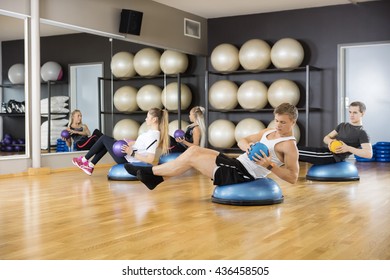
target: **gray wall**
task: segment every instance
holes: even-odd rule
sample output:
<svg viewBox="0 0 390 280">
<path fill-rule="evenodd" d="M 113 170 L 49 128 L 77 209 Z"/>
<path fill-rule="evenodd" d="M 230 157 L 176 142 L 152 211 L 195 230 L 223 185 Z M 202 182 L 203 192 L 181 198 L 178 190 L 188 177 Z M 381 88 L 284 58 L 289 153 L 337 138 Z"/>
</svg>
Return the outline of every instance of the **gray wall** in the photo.
<svg viewBox="0 0 390 280">
<path fill-rule="evenodd" d="M 152 1 L 138 0 L 116 0 L 112 1 L 100 0 L 41 0 L 41 18 L 74 25 L 119 35 L 126 35 L 125 40 L 157 47 L 179 50 L 190 54 L 205 55 L 207 51 L 207 23 L 206 19 Z M 140 36 L 121 34 L 119 32 L 120 14 L 122 9 L 128 9 L 143 12 L 143 16 Z M 201 23 L 201 39 L 184 36 L 184 18 L 188 18 L 197 21 Z"/>
<path fill-rule="evenodd" d="M 321 73 L 321 80 L 312 85 L 312 107 L 323 108 L 318 112 L 311 113 L 310 138 L 309 145 L 321 145 L 323 136 L 334 128 L 337 123 L 337 56 L 338 44 L 380 41 L 390 40 L 390 1 L 375 1 L 365 3 L 324 7 L 262 14 L 212 19 L 208 21 L 209 37 L 208 53 L 210 54 L 215 47 L 222 43 L 231 43 L 239 47 L 250 39 L 257 38 L 265 40 L 271 45 L 281 38 L 290 37 L 300 40 L 305 50 L 305 57 L 304 64 L 309 64 L 323 69 Z M 368 108 L 369 111 L 375 108 Z M 221 32 L 226 30 L 230 32 Z"/>
</svg>

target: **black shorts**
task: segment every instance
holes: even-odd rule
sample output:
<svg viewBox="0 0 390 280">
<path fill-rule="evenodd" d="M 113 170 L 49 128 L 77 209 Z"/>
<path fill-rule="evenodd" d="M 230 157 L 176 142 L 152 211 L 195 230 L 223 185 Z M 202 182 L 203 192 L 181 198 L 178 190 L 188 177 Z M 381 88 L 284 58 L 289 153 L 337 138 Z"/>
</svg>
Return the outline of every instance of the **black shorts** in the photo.
<svg viewBox="0 0 390 280">
<path fill-rule="evenodd" d="M 225 185 L 246 182 L 253 181 L 254 177 L 248 173 L 246 169 L 238 159 L 229 157 L 224 154 L 220 153 L 216 159 L 216 165 L 218 166 L 214 174 L 214 185 Z"/>
</svg>

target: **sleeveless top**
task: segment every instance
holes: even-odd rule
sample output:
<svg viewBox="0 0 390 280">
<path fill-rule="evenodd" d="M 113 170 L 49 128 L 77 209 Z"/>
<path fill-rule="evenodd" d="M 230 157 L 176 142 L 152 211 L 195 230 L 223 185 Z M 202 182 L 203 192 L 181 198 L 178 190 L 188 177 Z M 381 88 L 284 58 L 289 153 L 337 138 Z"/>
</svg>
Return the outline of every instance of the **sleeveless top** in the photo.
<svg viewBox="0 0 390 280">
<path fill-rule="evenodd" d="M 275 150 L 275 145 L 281 142 L 292 140 L 296 141 L 294 136 L 283 137 L 270 140 L 266 137 L 271 133 L 277 130 L 270 130 L 265 132 L 259 142 L 265 144 L 268 148 L 271 159 L 272 162 L 281 167 L 284 163 L 277 157 Z M 255 179 L 260 178 L 266 177 L 271 171 L 266 168 L 256 164 L 255 162 L 249 159 L 247 153 L 245 153 L 240 155 L 237 159 L 242 163 L 247 170 Z"/>
<path fill-rule="evenodd" d="M 87 136 L 76 134 L 72 134 L 72 136 L 71 136 L 74 142 L 77 143 L 79 141 L 83 139 L 88 138 Z M 82 125 L 80 128 L 74 128 L 70 126 L 70 130 L 71 129 L 75 131 L 81 132 L 85 129 L 84 128 Z"/>
<path fill-rule="evenodd" d="M 193 143 L 193 131 L 194 129 L 197 125 L 193 126 L 188 126 L 185 133 L 185 140 L 191 143 Z"/>
</svg>

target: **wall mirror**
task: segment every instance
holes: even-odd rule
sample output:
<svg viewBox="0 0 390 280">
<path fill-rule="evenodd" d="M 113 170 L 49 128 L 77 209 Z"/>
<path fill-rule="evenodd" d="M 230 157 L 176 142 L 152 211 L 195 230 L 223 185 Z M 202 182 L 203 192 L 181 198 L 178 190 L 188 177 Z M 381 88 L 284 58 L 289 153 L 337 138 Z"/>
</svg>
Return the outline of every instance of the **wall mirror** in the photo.
<svg viewBox="0 0 390 280">
<path fill-rule="evenodd" d="M 28 28 L 29 20 L 25 16 L 0 10 L 0 101 L 1 105 L 0 118 L 0 160 L 6 160 L 10 158 L 20 157 L 23 158 L 27 157 L 29 153 L 28 124 L 28 79 L 28 75 L 26 70 L 28 58 L 27 51 L 28 47 Z"/>
</svg>

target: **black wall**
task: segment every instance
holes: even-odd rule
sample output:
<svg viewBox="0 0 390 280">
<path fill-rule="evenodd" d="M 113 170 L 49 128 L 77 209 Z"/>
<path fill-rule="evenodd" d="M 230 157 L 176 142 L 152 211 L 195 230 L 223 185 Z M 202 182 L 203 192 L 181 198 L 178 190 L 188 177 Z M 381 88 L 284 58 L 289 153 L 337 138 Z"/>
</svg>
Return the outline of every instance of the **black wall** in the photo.
<svg viewBox="0 0 390 280">
<path fill-rule="evenodd" d="M 305 58 L 303 64 L 308 64 L 323 69 L 320 74 L 320 81 L 315 81 L 311 88 L 311 106 L 322 108 L 320 112 L 311 113 L 309 145 L 322 145 L 322 139 L 324 135 L 334 129 L 337 123 L 337 53 L 339 44 L 385 41 L 390 40 L 390 1 L 375 1 L 356 4 L 349 4 L 343 5 L 260 14 L 221 18 L 212 19 L 208 20 L 209 55 L 215 47 L 222 43 L 231 43 L 238 47 L 244 44 L 247 40 L 256 38 L 265 40 L 272 46 L 277 40 L 287 37 L 294 38 L 301 42 L 305 50 Z M 368 108 L 369 111 L 375 108 Z"/>
</svg>

